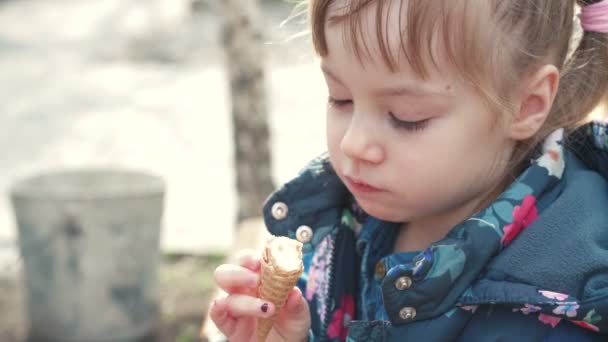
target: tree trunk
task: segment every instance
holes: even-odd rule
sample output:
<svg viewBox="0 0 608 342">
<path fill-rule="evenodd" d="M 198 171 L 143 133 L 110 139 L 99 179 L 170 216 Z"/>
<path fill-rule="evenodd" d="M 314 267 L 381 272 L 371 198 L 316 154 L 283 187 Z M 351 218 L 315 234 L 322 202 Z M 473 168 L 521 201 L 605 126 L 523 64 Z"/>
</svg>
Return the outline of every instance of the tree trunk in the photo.
<svg viewBox="0 0 608 342">
<path fill-rule="evenodd" d="M 237 219 L 239 223 L 246 219 L 260 216 L 263 203 L 274 187 L 272 182 L 270 140 L 266 86 L 265 81 L 263 41 L 262 34 L 257 18 L 258 4 L 256 0 L 220 0 L 218 6 L 222 19 L 222 44 L 225 51 L 225 57 L 230 83 L 232 110 L 234 153 L 238 199 L 238 210 Z"/>
</svg>

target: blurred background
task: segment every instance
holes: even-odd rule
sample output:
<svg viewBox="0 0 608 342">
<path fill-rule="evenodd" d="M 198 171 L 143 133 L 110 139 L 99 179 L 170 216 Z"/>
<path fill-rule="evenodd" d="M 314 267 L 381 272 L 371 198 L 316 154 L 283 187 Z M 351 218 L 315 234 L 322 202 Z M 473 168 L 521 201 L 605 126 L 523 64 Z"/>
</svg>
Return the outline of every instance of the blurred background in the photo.
<svg viewBox="0 0 608 342">
<path fill-rule="evenodd" d="M 0 197 L 0 342 L 26 341 L 30 323 L 25 295 L 30 289 L 23 278 L 23 258 L 19 256 L 18 229 L 10 194 L 15 184 L 33 176 L 63 170 L 95 168 L 136 170 L 159 177 L 165 183 L 162 218 L 159 235 L 159 296 L 161 316 L 156 341 L 196 341 L 213 287 L 212 271 L 231 251 L 240 223 L 259 213 L 260 196 L 267 196 L 273 188 L 292 177 L 309 160 L 324 150 L 324 109 L 325 91 L 306 30 L 305 20 L 294 3 L 277 0 L 100 0 L 0 0 L 0 128 L 0 191 L 5 195 Z M 248 166 L 257 163 L 268 175 L 255 174 Z M 59 289 L 45 295 L 54 297 Z M 245 99 L 236 105 L 234 99 Z"/>
</svg>

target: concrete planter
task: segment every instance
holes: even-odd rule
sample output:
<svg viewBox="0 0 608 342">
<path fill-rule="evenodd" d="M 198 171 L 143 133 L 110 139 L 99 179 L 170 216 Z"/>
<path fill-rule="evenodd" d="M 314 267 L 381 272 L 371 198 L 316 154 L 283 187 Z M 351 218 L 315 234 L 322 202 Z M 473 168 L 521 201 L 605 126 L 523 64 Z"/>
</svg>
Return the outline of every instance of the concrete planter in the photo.
<svg viewBox="0 0 608 342">
<path fill-rule="evenodd" d="M 73 170 L 46 174 L 21 181 L 10 192 L 18 226 L 19 248 L 23 258 L 27 308 L 30 322 L 29 337 L 34 341 L 86 342 L 91 341 L 135 341 L 154 334 L 159 324 L 159 284 L 158 279 L 159 243 L 164 194 L 164 182 L 159 178 L 135 172 L 115 170 Z"/>
</svg>

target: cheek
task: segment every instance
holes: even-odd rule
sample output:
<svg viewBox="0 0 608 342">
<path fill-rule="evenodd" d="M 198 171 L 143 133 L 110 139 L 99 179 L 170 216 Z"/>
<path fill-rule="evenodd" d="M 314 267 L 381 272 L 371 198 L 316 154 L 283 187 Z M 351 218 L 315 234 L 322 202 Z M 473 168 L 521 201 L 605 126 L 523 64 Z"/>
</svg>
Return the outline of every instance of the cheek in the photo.
<svg viewBox="0 0 608 342">
<path fill-rule="evenodd" d="M 449 139 L 444 140 L 443 147 L 438 148 L 434 158 L 429 161 L 429 167 L 426 171 L 430 178 L 429 183 L 439 185 L 445 192 L 457 197 L 464 197 L 473 196 L 486 190 L 493 183 L 500 172 L 501 160 L 505 154 L 504 142 L 498 133 L 494 132 L 487 125 L 472 123 L 467 127 L 455 131 Z"/>
<path fill-rule="evenodd" d="M 463 188 L 470 188 L 472 183 L 482 183 L 488 176 L 496 157 L 499 152 L 497 138 L 490 133 L 488 128 L 477 122 L 463 122 L 461 117 L 460 120 L 446 120 L 438 123 L 422 138 L 412 146 L 397 154 L 399 162 L 398 173 L 395 177 L 407 187 L 410 191 L 415 190 L 422 197 L 428 197 L 427 191 L 438 187 L 446 193 L 453 192 L 459 192 Z"/>
<path fill-rule="evenodd" d="M 444 122 L 433 138 L 432 141 L 436 162 L 444 167 L 452 168 L 473 170 L 484 164 L 491 163 L 493 159 L 500 149 L 501 133 L 498 129 L 492 126 L 492 121 L 493 116 L 482 107 L 478 105 L 476 106 L 465 106 Z"/>
<path fill-rule="evenodd" d="M 445 168 L 436 159 L 431 148 L 419 146 L 421 147 L 411 146 L 413 147 L 399 151 L 395 158 L 397 162 L 390 175 L 390 183 L 394 186 L 393 190 L 400 194 L 400 198 L 408 203 L 406 207 L 416 211 L 428 206 L 438 192 L 437 189 L 445 179 Z"/>
<path fill-rule="evenodd" d="M 339 152 L 341 143 L 345 133 L 346 129 L 348 123 L 344 119 L 339 117 L 339 115 L 328 110 L 326 117 L 326 135 L 327 147 L 330 153 L 330 156 L 335 156 Z"/>
</svg>

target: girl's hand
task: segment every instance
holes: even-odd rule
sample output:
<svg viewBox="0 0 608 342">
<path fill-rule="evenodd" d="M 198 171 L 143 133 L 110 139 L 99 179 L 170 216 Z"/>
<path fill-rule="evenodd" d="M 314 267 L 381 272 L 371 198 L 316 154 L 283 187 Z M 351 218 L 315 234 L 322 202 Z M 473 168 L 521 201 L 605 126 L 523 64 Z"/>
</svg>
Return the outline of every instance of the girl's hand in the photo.
<svg viewBox="0 0 608 342">
<path fill-rule="evenodd" d="M 261 266 L 259 253 L 249 250 L 240 253 L 235 264 L 228 264 L 220 265 L 215 271 L 215 279 L 218 286 L 228 293 L 227 297 L 216 300 L 210 311 L 210 317 L 222 333 L 232 342 L 256 342 L 256 336 L 257 318 L 269 318 L 275 313 L 276 307 L 271 303 L 258 298 L 258 287 L 260 283 L 260 270 Z M 306 341 L 311 324 L 308 304 L 297 287 L 291 291 L 283 308 L 275 320 L 274 325 L 267 339 L 268 342 L 299 341 Z"/>
</svg>

